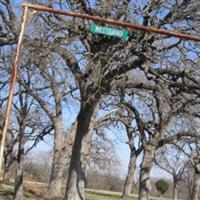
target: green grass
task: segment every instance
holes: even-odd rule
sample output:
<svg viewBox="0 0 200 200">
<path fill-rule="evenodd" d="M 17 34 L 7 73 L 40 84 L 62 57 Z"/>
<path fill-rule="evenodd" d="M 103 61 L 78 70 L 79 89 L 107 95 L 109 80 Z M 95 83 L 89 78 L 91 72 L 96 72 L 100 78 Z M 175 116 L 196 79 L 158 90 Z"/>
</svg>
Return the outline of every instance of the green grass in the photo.
<svg viewBox="0 0 200 200">
<path fill-rule="evenodd" d="M 132 195 L 132 197 L 124 199 L 117 193 L 116 194 L 113 192 L 106 191 L 102 192 L 104 191 L 87 190 L 86 193 L 86 199 L 89 200 L 123 200 L 121 199 L 126 200 L 138 200 L 137 195 Z M 151 198 L 151 200 L 171 200 L 167 198 L 152 197 L 154 198 Z"/>
<path fill-rule="evenodd" d="M 123 200 L 120 193 L 107 191 L 95 190 L 86 189 L 86 200 Z M 0 200 L 12 200 L 13 194 L 13 185 L 2 185 L 0 188 Z M 31 200 L 35 199 L 40 200 L 47 200 L 41 196 L 36 195 L 28 190 L 27 189 L 24 193 L 24 199 L 22 200 Z M 138 200 L 137 195 L 132 195 L 132 197 L 124 199 L 125 200 Z M 169 200 L 171 199 L 163 198 L 158 198 L 154 197 L 150 199 L 153 200 Z M 37 188 L 36 186 L 36 190 L 38 190 Z M 46 187 L 45 190 L 46 192 Z"/>
<path fill-rule="evenodd" d="M 87 191 L 86 194 L 86 199 L 89 200 L 122 200 L 122 199 L 119 195 L 115 194 L 110 194 L 99 192 L 95 191 L 97 192 L 91 191 Z M 137 200 L 137 198 L 131 197 L 132 198 L 128 198 L 125 200 Z"/>
<path fill-rule="evenodd" d="M 9 185 L 4 185 L 0 187 L 0 200 L 11 200 L 13 195 L 13 187 Z"/>
</svg>

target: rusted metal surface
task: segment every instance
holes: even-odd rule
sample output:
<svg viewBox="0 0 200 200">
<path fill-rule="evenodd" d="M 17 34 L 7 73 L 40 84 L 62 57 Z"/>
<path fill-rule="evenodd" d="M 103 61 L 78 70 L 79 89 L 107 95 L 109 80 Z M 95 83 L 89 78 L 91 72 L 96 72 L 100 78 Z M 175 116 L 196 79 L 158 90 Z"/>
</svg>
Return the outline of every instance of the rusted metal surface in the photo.
<svg viewBox="0 0 200 200">
<path fill-rule="evenodd" d="M 24 8 L 22 18 L 21 29 L 20 34 L 18 40 L 17 48 L 16 53 L 15 60 L 14 64 L 11 78 L 10 85 L 9 95 L 7 103 L 5 116 L 4 127 L 3 129 L 1 142 L 0 149 L 0 173 L 2 174 L 3 157 L 4 155 L 5 144 L 7 133 L 8 128 L 10 119 L 11 108 L 13 97 L 15 87 L 17 78 L 19 62 L 20 60 L 20 55 L 22 44 L 25 27 L 28 15 L 28 6 L 24 6 Z"/>
<path fill-rule="evenodd" d="M 157 29 L 152 27 L 141 25 L 131 23 L 127 22 L 123 22 L 111 19 L 104 18 L 97 16 L 88 15 L 88 14 L 74 12 L 61 10 L 54 9 L 50 7 L 47 7 L 38 5 L 28 4 L 26 3 L 22 5 L 25 6 L 29 7 L 28 8 L 40 11 L 52 12 L 53 13 L 69 16 L 86 19 L 94 21 L 103 23 L 117 26 L 121 27 L 128 28 L 145 31 L 150 33 L 154 33 L 164 35 L 173 36 L 171 37 L 181 38 L 186 40 L 190 40 L 198 42 L 200 42 L 200 37 L 186 34 L 178 32 L 164 30 L 162 29 Z"/>
</svg>

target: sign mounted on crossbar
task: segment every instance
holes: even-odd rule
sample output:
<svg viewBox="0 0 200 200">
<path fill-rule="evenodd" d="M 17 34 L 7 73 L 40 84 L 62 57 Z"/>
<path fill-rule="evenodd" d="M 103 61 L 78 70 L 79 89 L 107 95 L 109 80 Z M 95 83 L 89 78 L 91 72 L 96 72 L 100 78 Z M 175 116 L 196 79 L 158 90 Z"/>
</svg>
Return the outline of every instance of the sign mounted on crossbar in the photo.
<svg viewBox="0 0 200 200">
<path fill-rule="evenodd" d="M 98 26 L 94 24 L 92 25 L 90 25 L 90 31 L 94 33 L 97 33 L 110 36 L 117 37 L 124 39 L 128 39 L 128 31 L 114 28 L 110 27 L 102 26 Z"/>
</svg>

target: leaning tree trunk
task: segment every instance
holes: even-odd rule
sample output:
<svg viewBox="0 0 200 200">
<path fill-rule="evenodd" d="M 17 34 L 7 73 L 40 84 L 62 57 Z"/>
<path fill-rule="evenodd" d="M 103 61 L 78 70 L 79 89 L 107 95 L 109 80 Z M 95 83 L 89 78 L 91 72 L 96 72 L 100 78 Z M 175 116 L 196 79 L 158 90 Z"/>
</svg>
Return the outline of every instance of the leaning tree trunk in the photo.
<svg viewBox="0 0 200 200">
<path fill-rule="evenodd" d="M 199 200 L 200 198 L 199 191 L 200 193 L 200 171 L 196 171 L 195 174 L 194 180 L 195 178 L 194 182 L 194 186 L 193 191 L 192 200 Z"/>
<path fill-rule="evenodd" d="M 132 189 L 134 176 L 135 172 L 136 164 L 136 159 L 135 152 L 131 152 L 130 157 L 128 169 L 128 171 L 125 182 L 123 191 L 123 195 L 121 196 L 125 197 L 129 197 L 131 195 L 131 191 Z"/>
<path fill-rule="evenodd" d="M 81 152 L 85 152 L 84 151 L 88 148 L 87 145 L 88 140 L 83 138 L 87 137 L 87 132 L 88 134 L 90 123 L 96 106 L 95 102 L 93 105 L 89 104 L 81 105 L 81 107 L 77 120 L 77 129 L 74 144 L 72 151 L 71 161 L 68 176 L 66 191 L 65 196 L 65 200 L 85 200 L 85 195 L 84 191 L 85 185 L 85 174 L 84 167 L 85 169 L 84 163 L 81 159 Z"/>
<path fill-rule="evenodd" d="M 155 147 L 151 145 L 147 145 L 144 150 L 143 160 L 142 160 L 140 172 L 139 190 L 139 200 L 150 200 L 150 191 L 151 187 L 150 180 L 150 171 L 152 167 L 154 159 L 154 157 Z"/>
<path fill-rule="evenodd" d="M 23 177 L 24 161 L 24 131 L 23 127 L 19 132 L 20 136 L 19 134 L 19 143 L 17 159 L 17 165 L 16 174 L 15 183 L 14 196 L 13 200 L 22 200 L 23 198 Z"/>
<path fill-rule="evenodd" d="M 53 155 L 53 160 L 51 173 L 48 190 L 48 194 L 49 198 L 56 199 L 60 199 L 62 196 L 62 190 L 63 178 L 63 174 L 65 166 L 65 151 L 63 148 L 63 123 L 61 114 L 60 112 L 60 116 L 58 116 L 55 120 L 54 126 L 55 128 L 54 148 Z"/>
</svg>

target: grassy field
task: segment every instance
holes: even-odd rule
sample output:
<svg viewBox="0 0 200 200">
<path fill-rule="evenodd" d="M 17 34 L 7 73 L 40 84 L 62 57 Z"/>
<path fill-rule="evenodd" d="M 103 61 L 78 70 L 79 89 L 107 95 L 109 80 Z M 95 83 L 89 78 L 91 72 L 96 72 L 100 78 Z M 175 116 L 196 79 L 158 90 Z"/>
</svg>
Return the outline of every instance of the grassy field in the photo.
<svg viewBox="0 0 200 200">
<path fill-rule="evenodd" d="M 122 199 L 119 194 L 113 194 L 111 191 L 110 195 L 108 192 L 97 191 L 93 191 L 87 190 L 86 192 L 86 196 L 87 200 L 122 200 Z M 132 198 L 128 198 L 125 200 L 137 200 L 137 198 L 135 197 L 130 197 Z"/>
<path fill-rule="evenodd" d="M 46 195 L 46 186 L 41 184 L 36 184 L 26 183 L 24 189 L 24 200 L 47 200 Z M 107 191 L 93 190 L 87 189 L 86 192 L 86 199 L 89 200 L 122 200 L 120 193 L 113 192 Z M 0 189 L 0 200 L 12 200 L 13 192 L 13 185 L 2 185 Z M 131 198 L 127 198 L 126 200 L 137 200 L 137 195 L 133 195 Z M 169 200 L 171 199 L 167 199 L 163 198 L 164 199 L 158 198 L 152 198 L 152 200 Z"/>
</svg>

